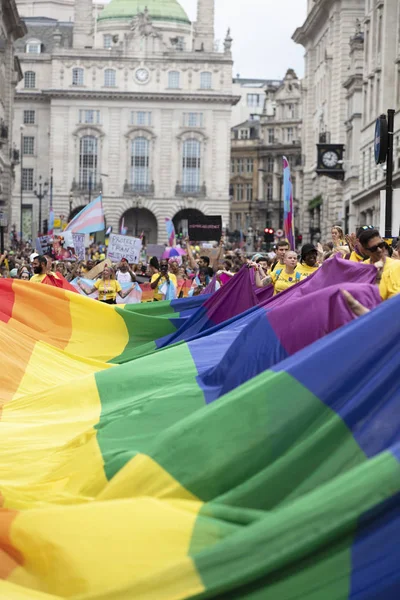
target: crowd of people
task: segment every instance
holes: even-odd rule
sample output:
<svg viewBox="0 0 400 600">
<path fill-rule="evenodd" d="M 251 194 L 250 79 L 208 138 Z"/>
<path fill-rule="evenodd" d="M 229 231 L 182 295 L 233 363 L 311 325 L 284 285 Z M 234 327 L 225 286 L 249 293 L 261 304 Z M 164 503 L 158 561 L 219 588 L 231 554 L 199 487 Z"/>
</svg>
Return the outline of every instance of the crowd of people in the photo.
<svg viewBox="0 0 400 600">
<path fill-rule="evenodd" d="M 131 265 L 124 257 L 118 264 L 110 264 L 106 259 L 105 247 L 93 245 L 89 248 L 86 260 L 54 260 L 50 253 L 46 255 L 37 254 L 28 243 L 17 250 L 6 252 L 0 256 L 0 276 L 15 278 L 36 283 L 48 282 L 61 287 L 62 281 L 73 282 L 78 291 L 88 295 L 97 292 L 99 301 L 114 305 L 118 295 L 124 299 L 136 284 L 148 283 L 152 291 L 152 301 L 160 301 L 184 296 L 182 282 L 186 283 L 187 295 L 193 296 L 215 290 L 229 281 L 244 265 L 254 269 L 254 282 L 259 289 L 271 284 L 277 294 L 298 283 L 315 272 L 324 262 L 338 255 L 345 260 L 375 265 L 377 269 L 377 282 L 382 299 L 386 299 L 400 292 L 400 242 L 394 239 L 391 244 L 381 238 L 379 231 L 371 226 L 360 227 L 355 234 L 345 235 L 342 229 L 335 225 L 331 231 L 331 240 L 323 244 L 305 244 L 298 253 L 289 248 L 287 240 L 280 240 L 272 251 L 248 256 L 244 249 L 232 249 L 221 240 L 213 260 L 198 248 L 193 247 L 187 238 L 182 244 L 183 255 L 160 259 L 152 257 L 146 262 Z"/>
</svg>

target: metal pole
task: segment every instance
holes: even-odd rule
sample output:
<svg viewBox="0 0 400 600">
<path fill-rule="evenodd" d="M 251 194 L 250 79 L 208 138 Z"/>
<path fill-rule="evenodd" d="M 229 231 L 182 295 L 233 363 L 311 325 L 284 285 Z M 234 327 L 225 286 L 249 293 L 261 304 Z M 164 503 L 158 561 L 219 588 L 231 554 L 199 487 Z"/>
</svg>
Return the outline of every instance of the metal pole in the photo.
<svg viewBox="0 0 400 600">
<path fill-rule="evenodd" d="M 22 242 L 23 236 L 23 218 L 22 214 L 23 204 L 23 133 L 21 130 L 20 149 L 20 242 Z"/>
<path fill-rule="evenodd" d="M 39 202 L 39 218 L 38 231 L 39 237 L 42 233 L 42 201 L 43 197 L 42 192 L 42 184 L 40 181 L 39 186 L 39 192 L 38 196 Z"/>
<path fill-rule="evenodd" d="M 283 184 L 283 176 L 281 176 L 280 179 L 280 186 L 279 205 L 279 229 L 282 229 L 283 225 L 282 220 L 282 204 Z"/>
<path fill-rule="evenodd" d="M 50 186 L 50 195 L 49 204 L 51 210 L 53 207 L 53 168 L 51 168 Z"/>
<path fill-rule="evenodd" d="M 385 214 L 385 238 L 392 238 L 392 213 L 393 191 L 393 185 L 392 181 L 393 177 L 393 144 L 394 120 L 395 110 L 389 109 L 387 113 L 388 131 L 388 141 L 386 165 L 386 183 Z"/>
<path fill-rule="evenodd" d="M 0 226 L 0 251 L 2 255 L 4 252 L 4 227 L 2 226 Z"/>
</svg>

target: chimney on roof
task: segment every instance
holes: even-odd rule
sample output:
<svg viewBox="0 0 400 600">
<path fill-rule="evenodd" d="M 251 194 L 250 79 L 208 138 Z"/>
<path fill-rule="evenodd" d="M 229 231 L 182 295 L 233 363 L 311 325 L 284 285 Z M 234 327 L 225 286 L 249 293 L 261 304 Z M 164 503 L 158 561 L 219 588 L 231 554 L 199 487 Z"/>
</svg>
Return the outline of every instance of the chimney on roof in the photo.
<svg viewBox="0 0 400 600">
<path fill-rule="evenodd" d="M 92 0 L 75 0 L 74 9 L 73 48 L 87 48 L 93 47 L 93 4 Z"/>
</svg>

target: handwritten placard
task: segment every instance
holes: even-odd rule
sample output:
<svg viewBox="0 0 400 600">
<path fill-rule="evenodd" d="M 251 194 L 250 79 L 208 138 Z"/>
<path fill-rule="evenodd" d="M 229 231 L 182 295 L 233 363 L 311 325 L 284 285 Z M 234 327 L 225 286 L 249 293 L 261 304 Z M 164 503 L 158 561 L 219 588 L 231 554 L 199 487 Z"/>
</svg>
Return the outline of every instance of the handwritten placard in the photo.
<svg viewBox="0 0 400 600">
<path fill-rule="evenodd" d="M 137 264 L 139 261 L 140 253 L 142 245 L 142 239 L 116 234 L 110 234 L 107 255 L 113 262 L 117 262 L 124 258 L 131 264 Z"/>
<path fill-rule="evenodd" d="M 85 260 L 85 234 L 83 233 L 72 233 L 73 246 L 75 254 L 81 262 Z"/>
</svg>

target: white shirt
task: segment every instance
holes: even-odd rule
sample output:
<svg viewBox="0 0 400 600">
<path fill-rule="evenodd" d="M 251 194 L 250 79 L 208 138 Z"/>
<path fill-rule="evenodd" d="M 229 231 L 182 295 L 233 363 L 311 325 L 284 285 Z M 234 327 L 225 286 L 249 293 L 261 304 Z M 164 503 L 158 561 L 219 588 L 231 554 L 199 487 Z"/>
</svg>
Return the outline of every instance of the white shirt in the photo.
<svg viewBox="0 0 400 600">
<path fill-rule="evenodd" d="M 124 273 L 119 270 L 118 269 L 116 276 L 117 281 L 120 283 L 128 283 L 132 282 L 131 276 L 129 272 L 128 271 Z"/>
</svg>

